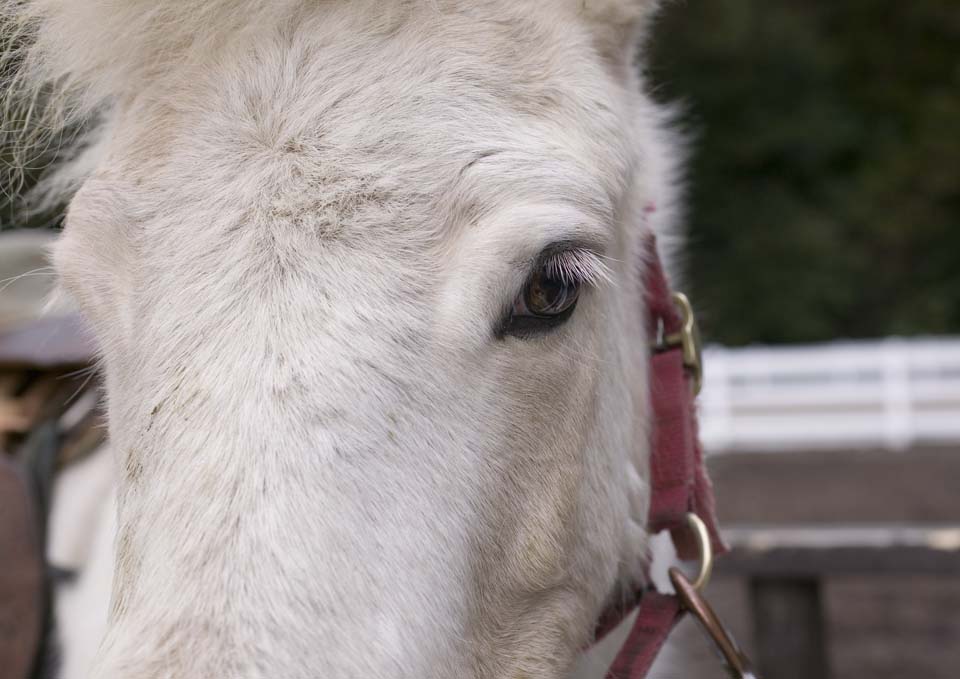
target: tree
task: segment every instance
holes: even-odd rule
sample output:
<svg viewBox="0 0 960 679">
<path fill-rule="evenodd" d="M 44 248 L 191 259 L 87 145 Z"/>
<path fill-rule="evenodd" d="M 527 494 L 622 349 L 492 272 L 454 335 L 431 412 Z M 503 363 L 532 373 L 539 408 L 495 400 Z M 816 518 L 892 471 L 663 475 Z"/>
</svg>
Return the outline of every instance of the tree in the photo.
<svg viewBox="0 0 960 679">
<path fill-rule="evenodd" d="M 684 102 L 681 126 L 694 134 L 689 177 L 688 278 L 701 309 L 709 339 L 726 343 L 818 341 L 836 338 L 960 331 L 960 40 L 960 15 L 953 0 L 885 1 L 707 0 L 670 5 L 657 30 L 649 76 L 663 100 Z"/>
</svg>

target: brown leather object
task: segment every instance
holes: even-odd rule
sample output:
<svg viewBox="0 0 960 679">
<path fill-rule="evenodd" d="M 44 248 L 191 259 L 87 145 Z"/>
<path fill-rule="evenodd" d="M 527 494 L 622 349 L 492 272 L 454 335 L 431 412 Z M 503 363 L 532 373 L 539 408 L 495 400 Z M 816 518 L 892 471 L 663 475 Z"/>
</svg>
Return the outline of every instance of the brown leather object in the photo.
<svg viewBox="0 0 960 679">
<path fill-rule="evenodd" d="M 25 323 L 9 329 L 0 329 L 0 369 L 45 369 L 63 367 L 80 367 L 90 364 L 94 359 L 95 353 L 94 344 L 78 315 L 43 318 Z"/>
<path fill-rule="evenodd" d="M 22 473 L 9 458 L 0 454 L 0 674 L 6 679 L 26 679 L 32 670 L 41 638 L 44 613 L 43 566 L 33 501 Z"/>
</svg>

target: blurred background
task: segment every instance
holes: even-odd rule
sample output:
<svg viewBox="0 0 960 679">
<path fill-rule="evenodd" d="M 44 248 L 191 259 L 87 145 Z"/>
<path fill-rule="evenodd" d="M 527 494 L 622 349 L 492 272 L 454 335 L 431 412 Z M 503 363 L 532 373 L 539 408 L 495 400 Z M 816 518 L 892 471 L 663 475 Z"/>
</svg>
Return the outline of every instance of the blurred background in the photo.
<svg viewBox="0 0 960 679">
<path fill-rule="evenodd" d="M 720 518 L 734 553 L 719 562 L 710 597 L 768 678 L 892 679 L 898 677 L 953 678 L 960 669 L 960 7 L 955 0 L 689 0 L 668 4 L 654 37 L 648 75 L 662 101 L 680 103 L 680 123 L 690 142 L 685 278 L 708 345 L 701 425 L 717 493 Z M 695 679 L 720 676 L 709 644 L 688 620 L 662 666 L 661 677 Z"/>
<path fill-rule="evenodd" d="M 719 564 L 711 591 L 715 604 L 769 679 L 883 679 L 908 676 L 953 679 L 960 667 L 960 11 L 956 0 L 691 0 L 668 3 L 655 33 L 647 75 L 658 99 L 678 105 L 678 121 L 689 142 L 687 241 L 683 270 L 708 345 L 702 428 L 717 489 L 720 516 L 734 551 Z M 660 676 L 693 679 L 720 676 L 708 644 L 690 622 L 684 624 L 666 662 L 679 664 Z M 56 228 L 56 213 L 24 216 L 0 196 L 0 227 Z"/>
</svg>

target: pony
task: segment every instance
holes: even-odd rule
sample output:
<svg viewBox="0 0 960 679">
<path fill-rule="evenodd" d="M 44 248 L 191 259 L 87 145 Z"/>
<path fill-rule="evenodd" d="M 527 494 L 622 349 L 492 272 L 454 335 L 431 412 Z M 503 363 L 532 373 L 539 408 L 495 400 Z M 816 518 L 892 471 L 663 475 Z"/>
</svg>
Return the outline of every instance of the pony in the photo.
<svg viewBox="0 0 960 679">
<path fill-rule="evenodd" d="M 40 202 L 70 201 L 53 259 L 62 290 L 82 309 L 100 349 L 116 501 L 111 611 L 91 674 L 99 679 L 314 677 L 543 679 L 569 676 L 606 606 L 643 580 L 649 553 L 648 387 L 642 244 L 650 232 L 668 238 L 677 219 L 677 151 L 667 113 L 651 99 L 635 62 L 657 5 L 650 0 L 6 0 L 8 111 L 27 110 L 36 129 L 82 129 L 39 189 Z"/>
</svg>

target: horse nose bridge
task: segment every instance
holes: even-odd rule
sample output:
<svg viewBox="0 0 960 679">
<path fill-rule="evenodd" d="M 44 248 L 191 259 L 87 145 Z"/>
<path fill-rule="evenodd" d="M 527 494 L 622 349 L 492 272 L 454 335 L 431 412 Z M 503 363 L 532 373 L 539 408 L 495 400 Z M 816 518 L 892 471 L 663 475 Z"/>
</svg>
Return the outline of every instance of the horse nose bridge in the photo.
<svg viewBox="0 0 960 679">
<path fill-rule="evenodd" d="M 147 563 L 139 568 L 140 581 L 114 616 L 101 656 L 103 669 L 92 676 L 122 679 L 176 676 L 186 679 L 216 676 L 259 677 L 262 666 L 274 666 L 275 676 L 302 676 L 302 667 L 325 667 L 324 676 L 349 678 L 354 676 L 405 677 L 434 676 L 430 669 L 459 662 L 466 655 L 458 640 L 463 637 L 464 604 L 460 594 L 468 589 L 458 576 L 463 567 L 439 556 L 437 545 L 451 545 L 451 536 L 431 536 L 415 518 L 425 512 L 398 512 L 395 518 L 377 517 L 375 494 L 360 498 L 350 488 L 329 499 L 326 507 L 315 501 L 310 518 L 305 510 L 292 517 L 286 510 L 260 509 L 266 516 L 254 521 L 259 532 L 223 541 L 239 549 L 199 559 L 167 554 L 176 567 L 167 571 Z M 146 670 L 142 675 L 128 673 L 133 659 Z M 304 503 L 287 497 L 276 502 L 290 506 Z M 446 676 L 471 676 L 467 671 Z"/>
</svg>

